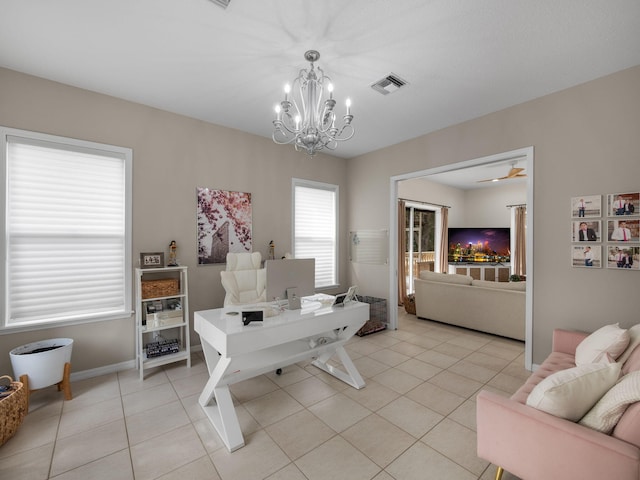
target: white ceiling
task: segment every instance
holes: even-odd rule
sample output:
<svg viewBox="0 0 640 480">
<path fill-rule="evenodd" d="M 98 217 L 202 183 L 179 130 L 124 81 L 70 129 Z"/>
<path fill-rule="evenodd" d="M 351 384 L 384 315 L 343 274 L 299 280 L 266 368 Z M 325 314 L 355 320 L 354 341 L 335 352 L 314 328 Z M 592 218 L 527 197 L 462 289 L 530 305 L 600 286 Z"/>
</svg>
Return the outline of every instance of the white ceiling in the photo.
<svg viewBox="0 0 640 480">
<path fill-rule="evenodd" d="M 491 188 L 504 185 L 525 184 L 527 179 L 526 177 L 522 177 L 503 179 L 507 175 L 511 168 L 523 168 L 519 175 L 528 175 L 526 157 L 519 157 L 506 160 L 500 160 L 493 162 L 429 175 L 425 178 L 431 182 L 439 183 L 460 189 L 467 190 L 486 188 Z M 496 181 L 493 179 L 500 179 Z"/>
<path fill-rule="evenodd" d="M 310 48 L 322 53 L 318 64 L 334 81 L 336 99 L 352 98 L 356 137 L 338 147 L 334 155 L 350 158 L 636 65 L 640 64 L 640 0 L 232 0 L 226 10 L 207 0 L 0 0 L 0 66 L 268 137 L 272 131 L 273 108 L 280 99 L 283 85 L 293 80 L 299 70 L 308 66 L 302 55 Z M 409 82 L 408 86 L 386 97 L 371 89 L 370 84 L 393 72 Z"/>
</svg>

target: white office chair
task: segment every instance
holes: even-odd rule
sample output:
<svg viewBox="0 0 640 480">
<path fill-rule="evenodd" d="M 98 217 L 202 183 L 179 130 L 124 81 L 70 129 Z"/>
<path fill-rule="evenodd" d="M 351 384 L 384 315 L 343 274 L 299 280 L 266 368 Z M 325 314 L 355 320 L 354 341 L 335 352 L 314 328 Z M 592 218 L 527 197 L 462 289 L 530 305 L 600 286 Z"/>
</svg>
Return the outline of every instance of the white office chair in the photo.
<svg viewBox="0 0 640 480">
<path fill-rule="evenodd" d="M 225 271 L 221 271 L 221 281 L 226 293 L 223 306 L 252 304 L 262 302 L 266 302 L 266 272 L 264 268 L 260 268 L 261 262 L 261 255 L 258 251 L 251 253 L 228 253 L 226 259 L 227 263 Z"/>
</svg>

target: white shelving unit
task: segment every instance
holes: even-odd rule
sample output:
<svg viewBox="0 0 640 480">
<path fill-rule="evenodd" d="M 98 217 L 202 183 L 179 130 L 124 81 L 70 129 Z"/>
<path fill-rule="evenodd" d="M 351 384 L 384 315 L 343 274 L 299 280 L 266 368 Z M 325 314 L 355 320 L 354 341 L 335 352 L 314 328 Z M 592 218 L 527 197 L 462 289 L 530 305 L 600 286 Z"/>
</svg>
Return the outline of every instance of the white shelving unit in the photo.
<svg viewBox="0 0 640 480">
<path fill-rule="evenodd" d="M 189 321 L 188 290 L 188 278 L 186 265 L 175 267 L 153 268 L 144 269 L 136 267 L 136 359 L 141 381 L 144 379 L 144 370 L 179 361 L 187 360 L 187 367 L 191 367 Z M 143 298 L 143 282 L 151 280 L 163 280 L 172 279 L 177 280 L 178 284 L 177 294 L 172 293 L 168 295 Z M 145 346 L 149 343 L 163 339 L 179 339 L 179 352 L 148 358 Z M 162 304 L 163 312 L 149 313 L 154 304 Z M 170 304 L 180 303 L 180 309 L 169 309 Z"/>
</svg>

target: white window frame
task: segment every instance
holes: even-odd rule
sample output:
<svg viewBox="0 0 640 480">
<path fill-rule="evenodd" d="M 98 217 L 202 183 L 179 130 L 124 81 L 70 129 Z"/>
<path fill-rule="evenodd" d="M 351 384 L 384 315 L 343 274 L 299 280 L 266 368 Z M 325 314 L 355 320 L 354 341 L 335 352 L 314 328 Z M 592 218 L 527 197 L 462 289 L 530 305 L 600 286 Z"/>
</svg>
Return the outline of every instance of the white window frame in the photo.
<svg viewBox="0 0 640 480">
<path fill-rule="evenodd" d="M 2 233 L 0 240 L 0 306 L 3 317 L 0 321 L 0 334 L 9 334 L 23 331 L 36 330 L 61 326 L 117 319 L 130 317 L 132 309 L 132 253 L 132 149 L 17 129 L 0 126 L 0 193 L 3 199 L 3 206 L 0 210 L 0 229 Z M 124 185 L 123 219 L 122 252 L 122 284 L 117 287 L 122 302 L 121 306 L 110 311 L 95 312 L 87 311 L 61 315 L 54 319 L 36 318 L 23 321 L 11 321 L 9 262 L 10 237 L 9 226 L 9 195 L 11 186 L 9 184 L 9 147 L 11 142 L 30 144 L 67 152 L 78 152 L 102 156 L 123 161 Z M 75 242 L 81 237 L 71 235 Z"/>
<path fill-rule="evenodd" d="M 334 274 L 330 283 L 322 285 L 318 285 L 318 274 L 316 273 L 316 291 L 334 288 L 339 285 L 339 186 L 337 185 L 302 179 L 292 178 L 292 185 L 292 251 L 294 258 L 309 258 L 309 255 L 303 255 L 300 251 L 296 252 L 297 237 L 296 220 L 296 190 L 298 187 L 328 191 L 334 193 L 334 218 L 335 222 L 334 229 L 334 235 L 332 239 L 333 245 L 333 270 Z"/>
</svg>

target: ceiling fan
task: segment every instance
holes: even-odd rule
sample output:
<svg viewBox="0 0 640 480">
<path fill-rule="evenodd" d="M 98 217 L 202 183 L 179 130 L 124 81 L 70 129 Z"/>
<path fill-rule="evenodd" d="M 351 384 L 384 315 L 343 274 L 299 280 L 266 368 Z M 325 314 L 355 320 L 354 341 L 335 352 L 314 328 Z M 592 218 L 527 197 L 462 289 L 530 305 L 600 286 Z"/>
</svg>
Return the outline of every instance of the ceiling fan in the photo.
<svg viewBox="0 0 640 480">
<path fill-rule="evenodd" d="M 515 167 L 515 162 L 509 171 L 506 176 L 501 177 L 482 180 L 477 181 L 477 183 L 488 182 L 494 182 L 516 178 L 520 178 L 527 177 L 527 175 L 519 172 L 524 171 L 524 168 Z"/>
</svg>

